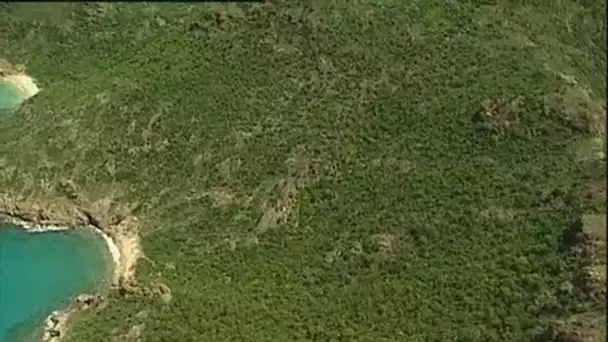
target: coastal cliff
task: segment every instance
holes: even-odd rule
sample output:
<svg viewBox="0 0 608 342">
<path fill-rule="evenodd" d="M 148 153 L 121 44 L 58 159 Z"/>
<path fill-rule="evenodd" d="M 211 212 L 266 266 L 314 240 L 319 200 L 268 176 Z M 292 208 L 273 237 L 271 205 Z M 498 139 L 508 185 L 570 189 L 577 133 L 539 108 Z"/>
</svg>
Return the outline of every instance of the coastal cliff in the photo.
<svg viewBox="0 0 608 342">
<path fill-rule="evenodd" d="M 32 200 L 7 194 L 0 194 L 0 219 L 13 223 L 27 230 L 39 232 L 53 230 L 91 228 L 102 236 L 107 245 L 113 261 L 113 270 L 111 282 L 113 288 L 121 293 L 142 292 L 136 284 L 134 275 L 136 262 L 140 255 L 140 249 L 138 221 L 135 217 L 126 215 L 112 215 L 98 203 L 91 203 L 85 205 L 65 200 Z M 104 298 L 98 294 L 78 294 L 67 307 L 53 312 L 44 322 L 43 341 L 56 342 L 65 336 L 70 318 L 82 310 L 98 306 Z"/>
</svg>

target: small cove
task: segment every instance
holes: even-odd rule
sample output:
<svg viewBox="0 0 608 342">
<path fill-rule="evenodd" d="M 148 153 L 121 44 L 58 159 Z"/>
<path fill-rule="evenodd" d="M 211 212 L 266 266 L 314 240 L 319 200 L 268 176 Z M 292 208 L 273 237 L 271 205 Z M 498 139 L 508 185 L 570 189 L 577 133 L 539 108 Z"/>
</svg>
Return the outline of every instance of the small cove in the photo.
<svg viewBox="0 0 608 342">
<path fill-rule="evenodd" d="M 11 111 L 16 109 L 25 101 L 38 93 L 40 90 L 31 77 L 23 73 L 19 73 L 7 75 L 5 71 L 2 70 L 0 64 L 0 110 L 6 111 L 7 110 Z"/>
<path fill-rule="evenodd" d="M 12 109 L 18 107 L 22 101 L 20 96 L 16 88 L 9 82 L 1 78 L 0 79 L 0 109 L 5 109 L 3 110 Z"/>
<path fill-rule="evenodd" d="M 42 324 L 45 318 L 54 310 L 60 309 L 67 305 L 72 297 L 82 292 L 97 292 L 104 289 L 111 270 L 111 258 L 104 240 L 96 233 L 88 229 L 84 229 L 31 233 L 14 225 L 0 222 L 0 342 L 26 341 Z"/>
</svg>

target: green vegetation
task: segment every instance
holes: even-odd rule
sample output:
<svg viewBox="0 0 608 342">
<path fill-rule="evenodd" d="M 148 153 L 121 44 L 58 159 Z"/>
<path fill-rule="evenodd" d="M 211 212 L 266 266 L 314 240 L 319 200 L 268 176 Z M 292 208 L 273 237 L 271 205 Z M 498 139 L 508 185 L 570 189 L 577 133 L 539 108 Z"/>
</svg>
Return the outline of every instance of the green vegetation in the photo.
<svg viewBox="0 0 608 342">
<path fill-rule="evenodd" d="M 267 4 L 51 4 L 5 3 L 0 5 L 0 50 L 10 62 L 26 64 L 28 73 L 38 80 L 42 92 L 17 111 L 0 117 L 0 190 L 28 197 L 108 199 L 113 205 L 130 207 L 142 223 L 143 260 L 138 264 L 138 282 L 167 284 L 172 296 L 160 300 L 134 294 L 113 293 L 106 306 L 79 320 L 71 329 L 67 341 L 385 341 L 527 341 L 534 338 L 557 339 L 553 322 L 581 315 L 596 315 L 599 309 L 572 277 L 589 256 L 563 247 L 567 234 L 581 234 L 583 215 L 603 215 L 605 207 L 603 140 L 605 40 L 602 1 L 438 1 L 432 0 L 274 1 Z M 603 323 L 593 326 L 560 324 L 561 330 L 595 329 Z M 574 292 L 562 293 L 563 284 L 570 284 Z"/>
</svg>

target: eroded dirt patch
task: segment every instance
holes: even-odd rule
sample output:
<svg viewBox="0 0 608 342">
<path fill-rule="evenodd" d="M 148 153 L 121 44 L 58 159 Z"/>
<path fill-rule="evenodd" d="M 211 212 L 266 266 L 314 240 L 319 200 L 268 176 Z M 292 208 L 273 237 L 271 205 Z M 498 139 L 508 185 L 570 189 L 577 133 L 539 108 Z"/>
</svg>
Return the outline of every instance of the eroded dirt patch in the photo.
<svg viewBox="0 0 608 342">
<path fill-rule="evenodd" d="M 296 181 L 292 178 L 280 181 L 277 187 L 280 193 L 276 201 L 268 203 L 264 203 L 262 208 L 264 213 L 255 230 L 259 233 L 263 233 L 270 229 L 275 228 L 281 225 L 287 224 L 288 220 L 293 216 L 296 203 L 297 193 Z"/>
<path fill-rule="evenodd" d="M 318 157 L 314 157 L 304 146 L 297 146 L 292 152 L 285 162 L 287 167 L 287 174 L 284 178 L 268 182 L 259 186 L 251 197 L 251 199 L 258 197 L 264 198 L 261 204 L 262 215 L 255 230 L 259 233 L 263 233 L 267 231 L 289 223 L 297 227 L 297 201 L 299 190 L 306 187 L 321 181 L 334 181 L 341 176 L 337 166 L 330 161 L 324 160 Z"/>
</svg>

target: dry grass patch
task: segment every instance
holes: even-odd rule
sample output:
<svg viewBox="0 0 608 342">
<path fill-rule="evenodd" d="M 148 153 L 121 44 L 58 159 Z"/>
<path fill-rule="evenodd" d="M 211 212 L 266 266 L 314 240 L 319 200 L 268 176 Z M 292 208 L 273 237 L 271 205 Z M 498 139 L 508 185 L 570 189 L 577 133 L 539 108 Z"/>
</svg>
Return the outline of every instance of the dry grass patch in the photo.
<svg viewBox="0 0 608 342">
<path fill-rule="evenodd" d="M 379 168 L 383 172 L 387 174 L 404 174 L 411 171 L 416 167 L 413 163 L 405 159 L 397 157 L 386 157 L 382 158 L 377 158 L 372 160 L 372 164 L 375 168 Z"/>
<path fill-rule="evenodd" d="M 581 262 L 576 269 L 571 280 L 565 283 L 558 293 L 569 302 L 577 302 L 585 308 L 582 313 L 578 310 L 564 317 L 554 317 L 548 320 L 544 326 L 544 331 L 538 336 L 537 341 L 560 341 L 587 342 L 606 341 L 606 331 L 604 322 L 605 314 L 606 286 L 606 247 L 605 240 L 606 234 L 605 229 L 606 219 L 604 214 L 597 215 L 587 214 L 582 217 L 580 222 L 573 227 L 570 244 L 572 251 L 578 255 Z M 547 300 L 547 298 L 540 301 L 548 303 L 556 303 L 557 297 Z"/>
<path fill-rule="evenodd" d="M 396 239 L 394 235 L 390 234 L 376 234 L 371 237 L 375 247 L 379 253 L 384 254 L 391 254 L 395 252 L 396 244 Z"/>
<path fill-rule="evenodd" d="M 565 342 L 598 342 L 606 340 L 605 316 L 602 312 L 592 312 L 589 313 L 574 315 L 564 320 L 555 320 L 549 323 L 545 331 L 537 340 L 540 342 L 548 342 L 552 341 Z"/>
<path fill-rule="evenodd" d="M 300 145 L 295 148 L 292 152 L 292 154 L 286 161 L 290 175 L 297 178 L 300 183 L 308 183 L 313 180 L 311 178 L 314 174 L 313 165 L 313 161 L 309 154 L 306 150 L 305 146 Z"/>
<path fill-rule="evenodd" d="M 226 181 L 231 181 L 240 168 L 243 161 L 238 157 L 228 157 L 218 164 L 216 166 L 216 170 L 221 177 Z"/>
<path fill-rule="evenodd" d="M 225 188 L 215 188 L 207 192 L 204 192 L 203 195 L 208 197 L 212 202 L 214 208 L 219 209 L 225 208 L 233 204 L 241 202 L 240 200 L 236 195 Z"/>
<path fill-rule="evenodd" d="M 352 260 L 358 258 L 365 253 L 364 247 L 362 243 L 358 241 L 337 241 L 335 247 L 330 251 L 326 253 L 324 258 L 327 263 L 332 263 L 340 261 L 345 261 L 347 262 Z"/>
<path fill-rule="evenodd" d="M 392 234 L 376 234 L 371 236 L 371 255 L 376 261 L 380 262 L 389 260 L 394 257 L 398 250 L 398 240 L 396 236 Z"/>
<path fill-rule="evenodd" d="M 278 186 L 280 194 L 278 198 L 275 202 L 270 204 L 266 203 L 263 204 L 263 211 L 264 213 L 256 228 L 257 232 L 262 233 L 288 223 L 289 219 L 292 218 L 297 219 L 294 217 L 294 213 L 297 197 L 297 193 L 296 180 L 292 178 L 288 178 L 287 180 L 282 180 Z"/>
<path fill-rule="evenodd" d="M 480 130 L 489 132 L 491 134 L 500 136 L 510 134 L 519 131 L 521 128 L 520 113 L 523 97 L 519 96 L 510 98 L 497 100 L 487 99 L 480 103 L 480 107 L 473 119 L 477 126 Z"/>
<path fill-rule="evenodd" d="M 259 245 L 259 241 L 258 237 L 254 234 L 248 234 L 245 236 L 232 236 L 224 239 L 224 245 L 229 251 L 233 252 L 240 248 L 248 248 Z"/>
<path fill-rule="evenodd" d="M 545 115 L 555 120 L 565 126 L 575 131 L 585 134 L 589 134 L 594 137 L 605 136 L 605 109 L 601 103 L 593 100 L 591 97 L 591 92 L 580 85 L 567 86 L 564 91 L 548 95 L 545 99 Z"/>
<path fill-rule="evenodd" d="M 305 146 L 301 145 L 293 149 L 290 157 L 286 161 L 290 176 L 296 178 L 298 186 L 307 186 L 322 181 L 335 181 L 341 177 L 341 173 L 336 163 L 333 161 L 325 159 L 319 156 L 314 156 Z"/>
<path fill-rule="evenodd" d="M 266 200 L 261 204 L 263 215 L 256 228 L 257 232 L 262 233 L 290 222 L 297 226 L 297 218 L 295 213 L 297 202 L 298 190 L 311 185 L 322 180 L 335 181 L 340 175 L 337 166 L 333 163 L 325 161 L 320 158 L 311 157 L 305 146 L 300 145 L 293 149 L 290 157 L 285 161 L 288 171 L 288 175 L 285 179 L 269 182 L 260 185 L 256 190 L 249 201 L 256 197 L 276 197 L 276 200 Z"/>
<path fill-rule="evenodd" d="M 601 134 L 603 135 L 593 136 L 588 138 L 584 141 L 574 147 L 574 152 L 578 160 L 582 162 L 592 162 L 597 161 L 604 162 L 606 155 L 606 144 L 605 135 Z"/>
<path fill-rule="evenodd" d="M 25 71 L 25 67 L 23 65 L 19 64 L 20 65 L 15 65 L 11 63 L 6 59 L 2 58 L 0 58 L 0 77 L 11 74 L 23 72 Z"/>
<path fill-rule="evenodd" d="M 605 241 L 606 237 L 606 214 L 586 214 L 582 216 L 583 226 L 583 231 L 590 235 L 600 239 L 600 240 Z"/>
<path fill-rule="evenodd" d="M 602 211 L 606 209 L 606 183 L 605 179 L 601 179 L 587 185 L 583 191 L 582 196 L 589 204 L 593 208 L 598 211 Z"/>
<path fill-rule="evenodd" d="M 398 252 L 399 248 L 398 238 L 392 234 L 383 233 L 369 236 L 362 241 L 355 240 L 345 241 L 337 241 L 334 248 L 326 253 L 324 258 L 327 263 L 342 262 L 353 262 L 364 259 L 368 260 L 372 260 L 374 264 L 380 262 L 390 260 Z"/>
<path fill-rule="evenodd" d="M 133 326 L 129 329 L 128 333 L 123 337 L 123 341 L 135 342 L 136 341 L 142 341 L 141 336 L 146 326 L 145 323 L 141 323 Z M 116 339 L 117 342 L 120 339 Z"/>
<path fill-rule="evenodd" d="M 492 221 L 498 223 L 506 223 L 510 222 L 514 220 L 517 214 L 518 213 L 514 210 L 506 208 L 490 207 L 485 209 L 481 210 L 479 214 L 483 219 Z"/>
</svg>

